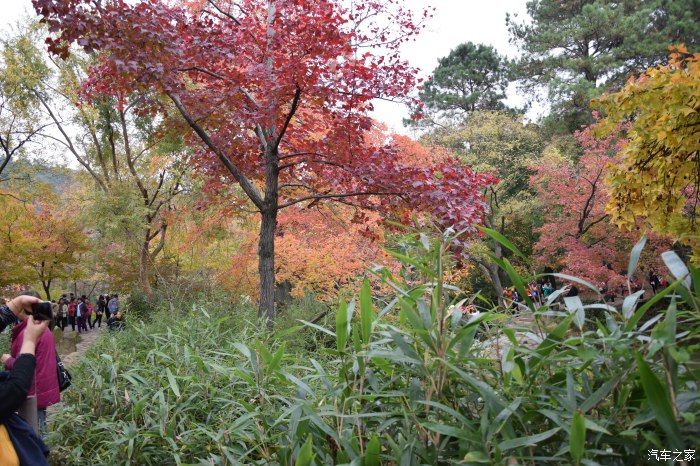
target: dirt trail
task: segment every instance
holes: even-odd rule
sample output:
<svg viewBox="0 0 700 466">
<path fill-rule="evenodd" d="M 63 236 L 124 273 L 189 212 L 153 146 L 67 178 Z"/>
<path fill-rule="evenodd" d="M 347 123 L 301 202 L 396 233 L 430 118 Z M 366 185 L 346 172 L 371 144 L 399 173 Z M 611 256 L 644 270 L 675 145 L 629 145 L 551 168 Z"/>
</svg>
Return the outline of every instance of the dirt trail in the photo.
<svg viewBox="0 0 700 466">
<path fill-rule="evenodd" d="M 106 326 L 104 323 L 101 328 L 96 327 L 86 332 L 78 334 L 67 327 L 63 335 L 63 340 L 65 344 L 62 345 L 57 342 L 60 356 L 64 364 L 69 367 L 78 362 L 85 353 L 106 330 Z M 67 342 L 73 342 L 71 341 L 77 337 L 77 341 L 75 345 L 75 351 L 72 351 L 72 344 Z M 69 348 L 68 352 L 65 348 Z"/>
</svg>

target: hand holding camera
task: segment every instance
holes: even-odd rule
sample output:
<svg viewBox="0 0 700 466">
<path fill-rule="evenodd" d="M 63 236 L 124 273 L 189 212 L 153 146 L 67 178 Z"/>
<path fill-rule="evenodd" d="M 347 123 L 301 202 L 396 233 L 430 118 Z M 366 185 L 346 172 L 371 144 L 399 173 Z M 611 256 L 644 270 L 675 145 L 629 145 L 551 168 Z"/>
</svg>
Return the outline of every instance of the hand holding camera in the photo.
<svg viewBox="0 0 700 466">
<path fill-rule="evenodd" d="M 51 320 L 52 316 L 52 307 L 50 302 L 39 302 L 31 305 L 31 314 L 36 321 L 47 321 Z"/>
</svg>

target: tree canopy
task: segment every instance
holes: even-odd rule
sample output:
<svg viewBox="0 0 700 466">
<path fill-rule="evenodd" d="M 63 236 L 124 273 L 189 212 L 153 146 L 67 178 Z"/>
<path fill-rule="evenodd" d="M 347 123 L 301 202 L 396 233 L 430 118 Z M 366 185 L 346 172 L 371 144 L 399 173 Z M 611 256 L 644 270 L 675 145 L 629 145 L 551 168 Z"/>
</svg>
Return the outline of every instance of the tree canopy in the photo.
<svg viewBox="0 0 700 466">
<path fill-rule="evenodd" d="M 530 20 L 511 17 L 507 19 L 512 42 L 522 50 L 522 56 L 516 65 L 516 73 L 523 83 L 523 88 L 532 91 L 545 88 L 553 109 L 552 123 L 559 126 L 559 130 L 570 131 L 580 129 L 582 125 L 591 123 L 589 102 L 610 87 L 623 85 L 630 73 L 636 73 L 664 61 L 672 44 L 685 43 L 691 48 L 697 46 L 700 39 L 700 10 L 695 0 L 625 0 L 621 1 L 603 0 L 531 0 L 526 4 Z"/>
<path fill-rule="evenodd" d="M 603 97 L 594 104 L 605 112 L 597 130 L 604 134 L 615 131 L 616 125 L 626 124 L 629 143 L 622 149 L 620 162 L 609 166 L 608 181 L 611 187 L 611 196 L 606 209 L 614 223 L 627 230 L 632 229 L 640 219 L 660 235 L 669 235 L 691 247 L 696 261 L 700 259 L 700 228 L 697 221 L 700 181 L 700 55 L 689 53 L 684 47 L 671 54 L 669 64 L 651 68 L 636 79 L 632 79 L 620 90 Z"/>
<path fill-rule="evenodd" d="M 508 63 L 492 46 L 468 42 L 459 45 L 445 57 L 439 59 L 439 64 L 433 71 L 431 77 L 424 83 L 419 95 L 423 106 L 417 112 L 422 117 L 435 118 L 442 114 L 449 119 L 462 118 L 468 113 L 478 110 L 499 110 L 504 108 L 505 91 L 508 83 L 507 71 Z"/>
<path fill-rule="evenodd" d="M 36 0 L 36 10 L 57 36 L 48 40 L 51 51 L 66 58 L 71 44 L 76 43 L 88 52 L 99 51 L 104 60 L 94 68 L 86 90 L 91 96 L 124 92 L 156 92 L 172 102 L 193 131 L 189 142 L 198 149 L 200 169 L 223 191 L 236 183 L 261 215 L 259 247 L 260 313 L 272 320 L 275 315 L 274 290 L 275 279 L 274 244 L 279 210 L 302 203 L 311 204 L 326 201 L 352 202 L 387 210 L 398 204 L 427 208 L 443 225 L 467 229 L 484 211 L 479 189 L 490 180 L 453 161 L 436 166 L 404 166 L 390 144 L 367 145 L 365 135 L 373 127 L 369 115 L 374 97 L 404 100 L 416 83 L 415 70 L 399 57 L 398 48 L 421 29 L 411 12 L 394 0 L 386 2 L 373 1 L 347 5 L 339 0 L 284 2 L 272 0 L 248 0 L 241 3 L 212 1 L 206 8 L 195 1 L 187 7 L 162 1 L 130 3 L 120 2 Z M 393 25 L 389 28 L 377 27 L 377 22 Z"/>
</svg>

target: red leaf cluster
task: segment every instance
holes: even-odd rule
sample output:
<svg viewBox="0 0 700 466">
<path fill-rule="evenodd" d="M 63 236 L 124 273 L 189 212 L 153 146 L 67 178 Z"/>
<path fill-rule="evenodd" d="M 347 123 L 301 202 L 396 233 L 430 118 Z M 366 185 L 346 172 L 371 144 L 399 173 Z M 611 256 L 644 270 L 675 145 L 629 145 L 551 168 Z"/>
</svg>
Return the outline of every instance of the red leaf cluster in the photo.
<svg viewBox="0 0 700 466">
<path fill-rule="evenodd" d="M 602 139 L 595 137 L 592 127 L 588 127 L 574 134 L 583 149 L 583 154 L 576 162 L 562 161 L 545 163 L 533 168 L 537 171 L 530 182 L 536 187 L 543 209 L 545 222 L 539 230 L 540 238 L 535 246 L 534 251 L 541 265 L 549 266 L 568 274 L 586 279 L 612 293 L 625 290 L 627 281 L 626 272 L 630 250 L 643 234 L 639 228 L 630 232 L 621 230 L 611 223 L 604 209 L 610 193 L 605 180 L 608 165 L 617 161 L 619 150 L 628 142 L 617 131 Z M 663 271 L 659 253 L 669 246 L 663 239 L 652 234 L 641 261 L 641 269 Z M 636 283 L 641 286 L 646 281 L 641 272 Z"/>
<path fill-rule="evenodd" d="M 425 10 L 419 18 L 398 0 L 365 0 L 357 3 L 338 0 L 246 0 L 190 1 L 178 4 L 164 0 L 142 0 L 134 3 L 123 0 L 33 0 L 34 7 L 56 36 L 48 41 L 50 51 L 65 57 L 74 43 L 89 52 L 99 52 L 101 63 L 92 69 L 87 94 L 159 93 L 172 99 L 202 130 L 189 136 L 191 144 L 198 149 L 197 167 L 207 176 L 212 191 L 226 191 L 231 183 L 229 161 L 240 174 L 233 176 L 260 211 L 271 203 L 281 209 L 295 204 L 340 201 L 379 209 L 428 210 L 443 225 L 463 229 L 480 220 L 486 207 L 481 197 L 481 188 L 494 180 L 490 176 L 477 174 L 450 157 L 438 162 L 408 163 L 401 155 L 401 146 L 389 137 L 376 142 L 369 137 L 374 124 L 369 115 L 374 98 L 406 101 L 418 82 L 415 69 L 399 56 L 399 47 L 416 36 L 431 12 Z M 278 190 L 270 197 L 270 180 L 278 182 Z M 256 189 L 265 189 L 265 199 L 254 194 Z M 265 154 L 275 153 L 272 163 Z"/>
</svg>

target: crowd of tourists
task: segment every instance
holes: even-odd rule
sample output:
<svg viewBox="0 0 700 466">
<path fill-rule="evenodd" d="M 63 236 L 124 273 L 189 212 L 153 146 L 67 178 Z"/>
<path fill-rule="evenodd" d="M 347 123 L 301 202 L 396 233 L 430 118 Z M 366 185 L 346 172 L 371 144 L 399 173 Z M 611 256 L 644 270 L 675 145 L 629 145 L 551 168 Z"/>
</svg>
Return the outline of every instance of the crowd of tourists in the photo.
<svg viewBox="0 0 700 466">
<path fill-rule="evenodd" d="M 52 301 L 53 319 L 53 324 L 64 331 L 69 325 L 71 330 L 80 333 L 87 332 L 96 327 L 101 329 L 103 318 L 109 329 L 113 330 L 121 327 L 123 323 L 122 313 L 119 309 L 119 298 L 117 294 L 100 295 L 94 305 L 88 297 L 84 295 L 77 297 L 71 292 L 70 295 L 63 294 L 58 302 Z"/>
<path fill-rule="evenodd" d="M 540 304 L 544 303 L 547 299 L 555 290 L 555 283 L 550 280 L 542 280 L 527 284 L 525 291 L 530 299 L 535 303 Z M 514 308 L 525 299 L 514 287 L 508 287 L 503 290 L 503 296 L 505 307 Z M 668 281 L 657 274 L 654 270 L 648 272 L 648 281 L 652 296 L 668 286 Z M 607 300 L 614 300 L 619 296 L 624 296 L 629 293 L 630 289 L 623 285 L 617 290 L 612 289 L 605 283 L 600 283 L 600 291 Z M 562 294 L 565 296 L 575 296 L 579 294 L 578 288 L 574 285 L 567 285 Z M 633 279 L 630 284 L 631 290 L 634 292 L 644 289 L 643 285 Z"/>
</svg>

